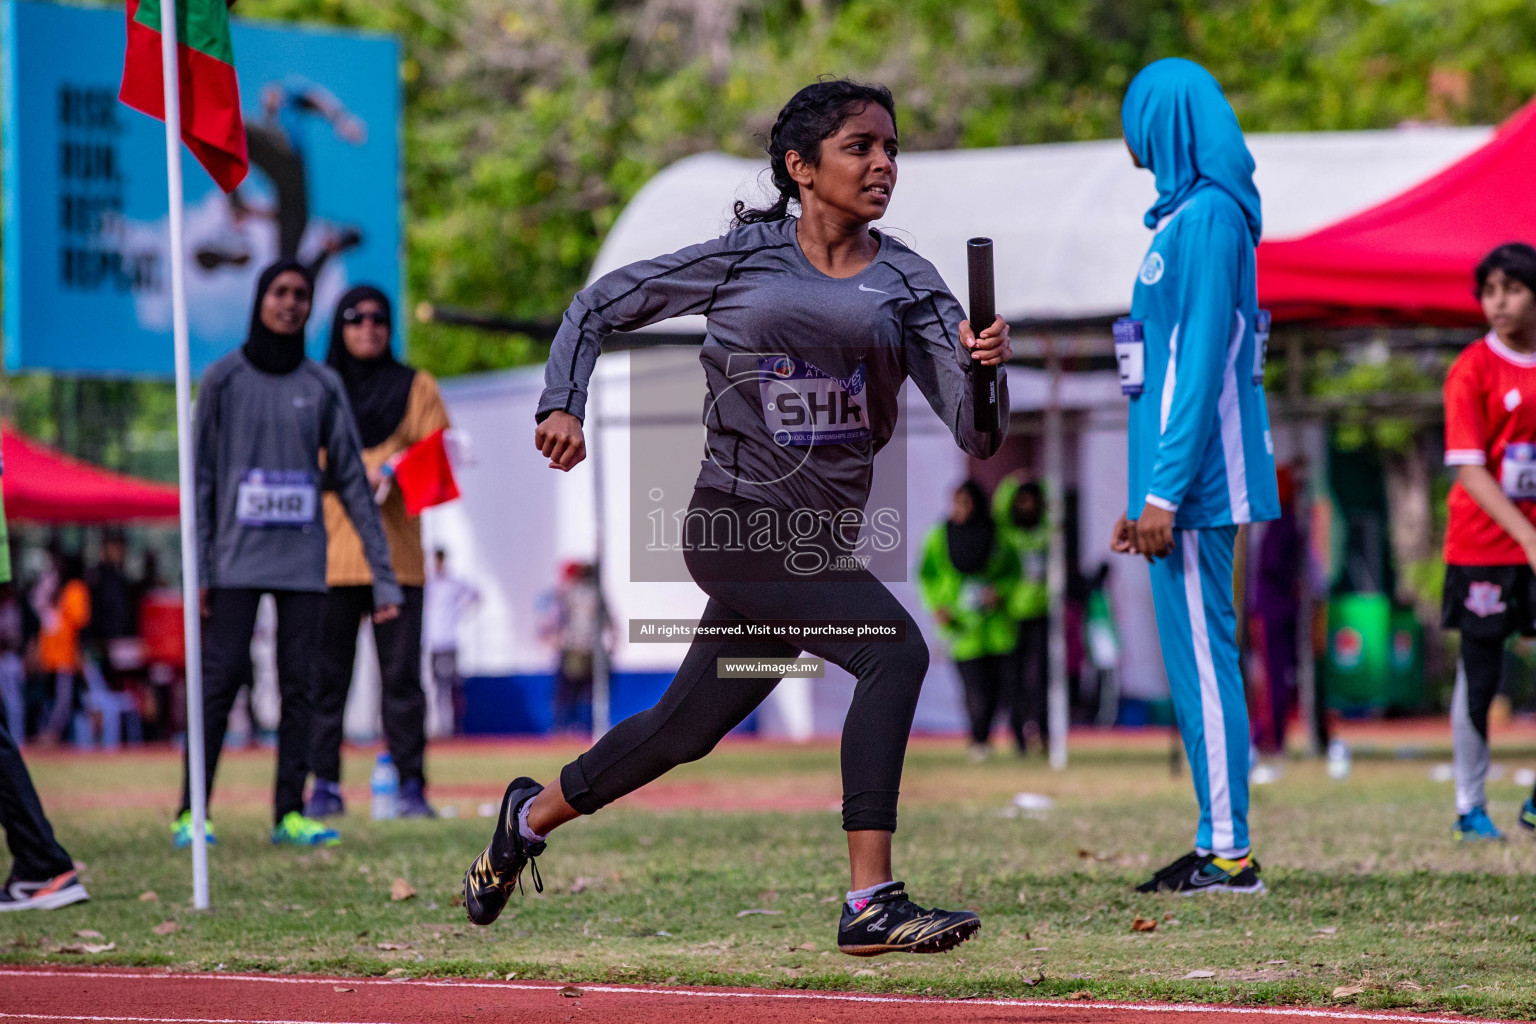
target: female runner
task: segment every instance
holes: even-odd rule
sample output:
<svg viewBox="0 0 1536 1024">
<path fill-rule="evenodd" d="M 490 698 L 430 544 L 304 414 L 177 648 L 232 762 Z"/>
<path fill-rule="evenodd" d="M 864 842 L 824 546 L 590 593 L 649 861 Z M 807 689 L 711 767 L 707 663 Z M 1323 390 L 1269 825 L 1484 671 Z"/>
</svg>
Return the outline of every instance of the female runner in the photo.
<svg viewBox="0 0 1536 1024">
<path fill-rule="evenodd" d="M 708 527 L 684 539 L 688 571 L 710 598 L 702 622 L 721 626 L 789 619 L 832 621 L 900 620 L 906 625 L 899 642 L 696 638 L 669 688 L 655 707 L 622 721 L 545 786 L 520 777 L 507 788 L 492 841 L 464 876 L 469 919 L 489 925 L 552 830 L 642 787 L 678 764 L 699 759 L 768 696 L 778 679 L 717 678 L 717 658 L 787 659 L 804 651 L 844 667 L 858 679 L 842 737 L 843 816 L 851 864 L 851 886 L 842 914 L 838 946 L 849 955 L 945 951 L 975 934 L 981 923 L 975 913 L 924 909 L 911 901 L 891 871 L 891 843 L 904 753 L 929 654 L 917 626 L 897 599 L 867 570 L 813 554 L 853 547 L 849 515 L 863 516 L 875 455 L 893 434 L 900 386 L 910 376 L 966 453 L 985 459 L 999 450 L 1005 432 L 975 432 L 969 373 L 974 365 L 1001 365 L 1011 354 L 1008 327 L 1000 317 L 977 338 L 933 265 L 870 224 L 884 216 L 898 177 L 895 105 L 889 90 L 838 79 L 805 87 L 780 111 L 767 147 L 779 200 L 765 211 L 736 206 L 736 227 L 721 238 L 611 272 L 575 297 L 552 346 L 534 440 L 552 468 L 568 471 L 585 457 L 582 422 L 592 369 L 605 336 L 683 314 L 703 313 L 709 325 L 700 358 L 708 381 L 707 448 L 686 523 Z M 1007 423 L 1007 380 L 998 379 L 1001 422 Z M 792 543 L 763 542 L 789 525 Z"/>
</svg>

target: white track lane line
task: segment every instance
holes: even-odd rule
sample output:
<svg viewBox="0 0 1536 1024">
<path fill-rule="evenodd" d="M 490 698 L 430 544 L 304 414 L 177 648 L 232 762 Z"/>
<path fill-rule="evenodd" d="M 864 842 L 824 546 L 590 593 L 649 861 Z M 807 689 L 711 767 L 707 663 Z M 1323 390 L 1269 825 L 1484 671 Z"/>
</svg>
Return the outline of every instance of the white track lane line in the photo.
<svg viewBox="0 0 1536 1024">
<path fill-rule="evenodd" d="M 1465 1017 L 1439 1017 L 1417 1014 L 1253 1007 L 1013 999 L 982 999 L 948 1000 L 942 998 L 762 991 L 727 991 L 586 984 L 578 982 L 573 984 L 587 993 L 704 998 L 729 998 L 913 1005 L 931 1004 L 1100 1011 L 1133 1011 L 1151 1013 L 1198 1013 L 1257 1016 L 1298 1017 L 1323 1020 L 1397 1022 L 1404 1024 L 1478 1024 L 1481 1019 Z M 0 968 L 0 979 L 7 976 L 128 980 L 253 982 L 274 984 L 486 989 L 559 992 L 562 984 L 410 979 L 367 979 L 218 974 L 152 974 L 132 972 L 15 970 Z M 140 1024 L 382 1024 L 378 1022 L 297 1021 L 270 1019 L 206 1018 L 178 1018 L 0 1013 L 0 1019 L 78 1020 Z"/>
</svg>

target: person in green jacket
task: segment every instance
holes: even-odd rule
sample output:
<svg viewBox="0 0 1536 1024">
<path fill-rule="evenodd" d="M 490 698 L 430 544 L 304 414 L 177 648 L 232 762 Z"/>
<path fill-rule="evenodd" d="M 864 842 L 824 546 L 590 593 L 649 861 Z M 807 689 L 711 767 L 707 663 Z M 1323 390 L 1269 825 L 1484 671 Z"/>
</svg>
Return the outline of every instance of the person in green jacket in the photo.
<svg viewBox="0 0 1536 1024">
<path fill-rule="evenodd" d="M 994 716 L 1008 683 L 1008 662 L 1018 634 L 1006 606 L 1019 574 L 1019 559 L 988 515 L 985 493 L 977 482 L 968 479 L 955 491 L 949 520 L 932 528 L 926 537 L 919 567 L 919 590 L 926 607 L 935 617 L 961 677 L 970 724 L 973 756 L 978 761 L 986 756 Z M 1015 722 L 1014 733 L 1022 748 L 1021 722 Z"/>
<path fill-rule="evenodd" d="M 1047 573 L 1052 526 L 1046 521 L 1044 495 L 1040 484 L 1014 473 L 1000 482 L 993 496 L 992 513 L 999 533 L 1018 559 L 1017 580 L 1009 592 L 1006 608 L 1017 637 L 1009 662 L 1008 685 L 1020 751 L 1025 749 L 1024 729 L 1033 722 L 1042 747 L 1047 746 L 1049 735 L 1047 707 L 1049 596 Z"/>
</svg>

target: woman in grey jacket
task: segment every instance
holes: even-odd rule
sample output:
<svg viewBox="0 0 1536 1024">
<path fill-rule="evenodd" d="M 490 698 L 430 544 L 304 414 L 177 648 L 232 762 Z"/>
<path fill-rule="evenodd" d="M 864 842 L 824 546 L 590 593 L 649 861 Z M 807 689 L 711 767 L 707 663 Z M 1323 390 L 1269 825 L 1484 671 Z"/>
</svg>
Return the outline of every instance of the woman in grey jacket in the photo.
<svg viewBox="0 0 1536 1024">
<path fill-rule="evenodd" d="M 302 815 L 311 722 L 311 668 L 318 661 L 325 594 L 326 537 L 320 499 L 321 485 L 336 489 L 361 539 L 372 571 L 375 622 L 395 617 L 402 599 L 391 567 L 386 541 L 360 456 L 359 434 L 338 375 L 304 356 L 304 330 L 312 304 L 313 283 L 308 270 L 294 260 L 268 266 L 259 279 L 247 342 L 207 368 L 202 378 L 195 409 L 196 483 L 199 570 L 202 583 L 205 776 L 210 793 L 230 710 L 249 665 L 249 647 L 260 597 L 271 592 L 277 607 L 277 667 L 281 700 L 272 843 L 304 846 L 334 845 L 338 833 Z M 176 847 L 191 844 L 190 788 L 184 774 L 182 810 L 172 827 Z"/>
</svg>

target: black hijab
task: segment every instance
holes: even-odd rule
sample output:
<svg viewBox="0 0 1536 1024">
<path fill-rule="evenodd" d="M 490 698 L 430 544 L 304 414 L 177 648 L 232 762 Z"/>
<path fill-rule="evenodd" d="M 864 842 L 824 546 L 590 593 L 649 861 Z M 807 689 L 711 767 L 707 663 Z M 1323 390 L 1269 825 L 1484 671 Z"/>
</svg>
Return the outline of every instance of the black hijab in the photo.
<svg viewBox="0 0 1536 1024">
<path fill-rule="evenodd" d="M 975 480 L 967 480 L 956 490 L 968 493 L 972 501 L 972 513 L 964 523 L 947 522 L 946 526 L 949 555 L 955 569 L 965 575 L 978 575 L 984 571 L 992 553 L 995 527 L 987 506 L 984 492 Z"/>
<path fill-rule="evenodd" d="M 305 358 L 305 337 L 303 328 L 292 334 L 282 334 L 272 331 L 261 320 L 261 309 L 267 291 L 280 274 L 291 270 L 301 274 L 310 287 L 312 299 L 314 283 L 311 271 L 296 260 L 284 259 L 270 265 L 261 273 L 257 286 L 247 339 L 242 348 L 245 357 L 260 370 L 273 374 L 287 374 L 298 368 Z"/>
<path fill-rule="evenodd" d="M 392 325 L 392 310 L 388 297 L 378 288 L 365 284 L 354 287 L 345 293 L 336 307 L 326 363 L 340 373 L 359 427 L 361 443 L 365 449 L 374 447 L 388 439 L 395 432 L 406 413 L 409 396 L 416 373 L 414 369 L 397 361 L 389 347 L 376 359 L 360 360 L 348 351 L 343 339 L 344 314 L 364 301 L 373 300 L 379 304 Z"/>
</svg>

